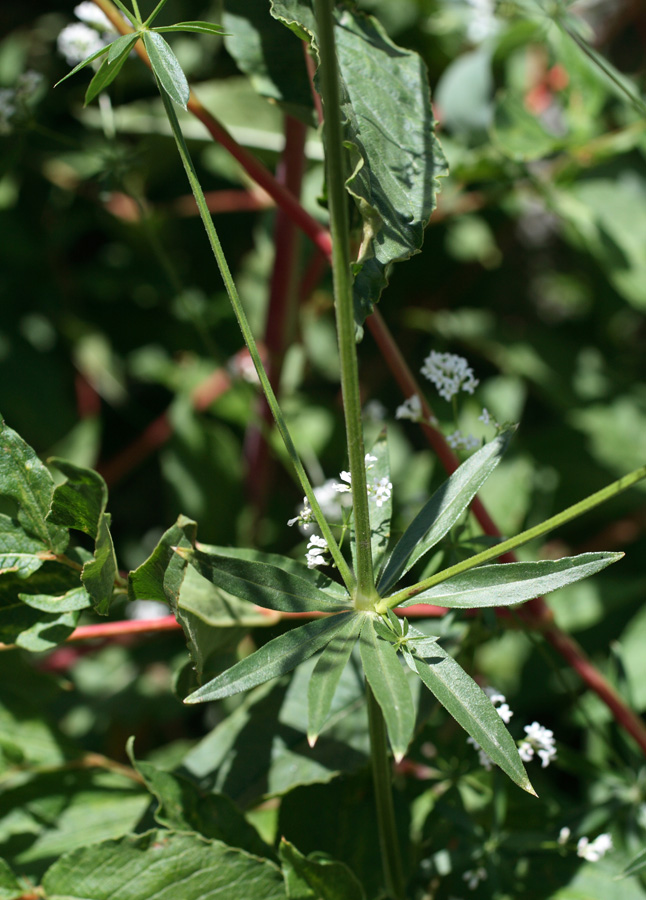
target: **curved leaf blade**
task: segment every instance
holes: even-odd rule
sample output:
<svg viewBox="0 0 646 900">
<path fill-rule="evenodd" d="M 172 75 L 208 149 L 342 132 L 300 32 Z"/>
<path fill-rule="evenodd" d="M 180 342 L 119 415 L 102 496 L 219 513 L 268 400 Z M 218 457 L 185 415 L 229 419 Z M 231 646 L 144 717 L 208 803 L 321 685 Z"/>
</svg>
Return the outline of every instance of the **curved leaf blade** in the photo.
<svg viewBox="0 0 646 900">
<path fill-rule="evenodd" d="M 163 89 L 174 102 L 186 110 L 190 92 L 190 88 L 176 56 L 164 38 L 156 32 L 146 31 L 143 35 L 143 41 L 154 73 Z"/>
<path fill-rule="evenodd" d="M 469 457 L 438 489 L 418 514 L 399 540 L 388 561 L 378 587 L 380 594 L 385 595 L 392 587 L 416 562 L 439 542 L 460 517 L 491 473 L 495 469 L 506 450 L 513 431 L 507 430 Z"/>
<path fill-rule="evenodd" d="M 403 603 L 402 607 L 421 602 L 431 602 L 435 605 L 450 608 L 482 608 L 514 605 L 545 594 L 593 575 L 622 558 L 624 553 L 594 552 L 560 559 L 488 565 L 473 569 L 423 592 L 411 600 Z"/>
<path fill-rule="evenodd" d="M 78 529 L 96 539 L 101 518 L 107 506 L 108 494 L 107 486 L 101 475 L 95 471 L 53 456 L 47 461 L 66 476 L 66 481 L 55 489 L 48 521 L 70 528 Z"/>
<path fill-rule="evenodd" d="M 111 44 L 108 44 L 78 64 L 53 86 L 56 87 L 85 67 L 109 51 Z"/>
<path fill-rule="evenodd" d="M 12 572 L 22 578 L 26 578 L 38 570 L 49 554 L 48 548 L 42 541 L 27 534 L 16 521 L 4 514 L 0 514 L 0 575 Z"/>
<path fill-rule="evenodd" d="M 263 562 L 228 556 L 196 549 L 179 551 L 207 580 L 231 594 L 244 599 L 258 606 L 285 612 L 341 611 L 349 609 L 349 598 L 343 601 L 327 595 L 309 580 L 284 569 Z"/>
<path fill-rule="evenodd" d="M 316 620 L 292 630 L 270 641 L 254 653 L 239 662 L 188 696 L 183 702 L 190 704 L 220 699 L 252 688 L 274 678 L 287 673 L 327 644 L 338 631 L 346 625 L 348 618 L 356 614 L 347 612 Z"/>
<path fill-rule="evenodd" d="M 298 900 L 365 900 L 365 894 L 362 886 L 348 866 L 341 862 L 327 859 L 313 860 L 302 854 L 293 845 L 283 838 L 280 843 L 279 852 L 288 898 L 298 898 Z"/>
<path fill-rule="evenodd" d="M 124 34 L 110 44 L 107 60 L 109 64 L 112 64 L 120 58 L 123 54 L 127 55 L 141 36 L 139 32 Z"/>
<path fill-rule="evenodd" d="M 366 678 L 383 713 L 395 760 L 399 762 L 403 757 L 411 741 L 415 723 L 415 710 L 410 689 L 396 650 L 393 645 L 379 637 L 371 618 L 366 618 L 360 636 L 360 651 Z"/>
<path fill-rule="evenodd" d="M 345 667 L 361 630 L 362 620 L 359 616 L 350 618 L 345 626 L 341 628 L 324 649 L 311 675 L 308 687 L 308 727 L 307 734 L 309 746 L 313 747 L 328 717 L 334 696 Z"/>
<path fill-rule="evenodd" d="M 187 32 L 214 35 L 226 35 L 227 33 L 222 26 L 203 21 L 185 21 L 169 26 L 157 27 L 151 30 L 158 33 L 177 32 Z"/>
</svg>

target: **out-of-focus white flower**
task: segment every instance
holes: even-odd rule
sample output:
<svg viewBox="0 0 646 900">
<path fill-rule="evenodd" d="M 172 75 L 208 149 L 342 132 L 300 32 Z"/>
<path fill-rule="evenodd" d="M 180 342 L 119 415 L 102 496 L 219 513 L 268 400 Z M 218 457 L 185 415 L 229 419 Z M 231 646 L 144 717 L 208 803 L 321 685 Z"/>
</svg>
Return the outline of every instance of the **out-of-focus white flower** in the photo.
<svg viewBox="0 0 646 900">
<path fill-rule="evenodd" d="M 328 479 L 321 485 L 314 487 L 314 493 L 324 515 L 326 519 L 334 521 L 340 520 L 343 515 L 343 509 L 351 504 L 351 498 L 338 494 L 336 487 L 336 482 L 332 479 Z"/>
<path fill-rule="evenodd" d="M 553 732 L 534 721 L 532 724 L 524 727 L 527 736 L 520 743 L 518 749 L 520 757 L 524 762 L 528 762 L 533 759 L 535 754 L 540 758 L 542 767 L 545 768 L 556 758 L 557 754 Z"/>
<path fill-rule="evenodd" d="M 76 65 L 103 48 L 106 44 L 96 30 L 81 22 L 67 25 L 59 34 L 57 40 L 57 49 L 63 55 L 70 66 Z"/>
<path fill-rule="evenodd" d="M 432 351 L 425 360 L 420 372 L 435 385 L 441 397 L 449 401 L 461 390 L 472 394 L 479 383 L 465 358 L 454 354 Z"/>
<path fill-rule="evenodd" d="M 571 831 L 569 827 L 565 826 L 560 829 L 558 840 L 558 845 L 565 845 L 569 839 L 571 835 Z"/>
<path fill-rule="evenodd" d="M 387 410 L 383 403 L 377 399 L 371 399 L 365 406 L 363 410 L 363 417 L 368 421 L 379 423 L 384 421 L 387 414 Z"/>
<path fill-rule="evenodd" d="M 316 535 L 312 535 L 309 540 L 307 547 L 306 560 L 308 568 L 313 568 L 320 565 L 329 565 L 329 561 L 323 557 L 328 549 L 327 541 L 323 537 Z"/>
<path fill-rule="evenodd" d="M 290 527 L 297 523 L 306 531 L 312 524 L 314 520 L 314 516 L 307 497 L 303 497 L 303 507 L 299 512 L 297 516 L 287 521 L 287 523 Z"/>
<path fill-rule="evenodd" d="M 451 448 L 455 450 L 463 450 L 468 451 L 477 449 L 480 445 L 480 440 L 472 434 L 465 435 L 464 436 L 460 430 L 457 430 L 446 437 L 446 441 Z"/>
<path fill-rule="evenodd" d="M 612 839 L 609 833 L 599 834 L 591 843 L 586 836 L 580 838 L 577 844 L 577 855 L 591 862 L 598 862 L 613 846 Z"/>
<path fill-rule="evenodd" d="M 493 420 L 490 413 L 487 409 L 483 407 L 482 414 L 477 418 L 486 425 L 490 424 Z"/>
<path fill-rule="evenodd" d="M 344 470 L 340 473 L 340 477 L 343 483 L 334 483 L 334 489 L 340 493 L 350 492 L 352 481 L 350 472 Z M 364 460 L 366 472 L 370 470 L 374 467 L 374 464 L 378 458 L 368 453 L 365 456 Z"/>
<path fill-rule="evenodd" d="M 500 27 L 500 25 L 494 14 L 494 5 L 493 0 L 465 0 L 475 11 L 469 14 L 469 18 L 467 26 L 467 36 L 470 41 L 477 44 L 482 42 L 488 37 L 497 33 Z"/>
<path fill-rule="evenodd" d="M 482 866 L 474 870 L 468 870 L 463 873 L 462 878 L 467 884 L 468 890 L 475 890 L 478 886 L 480 882 L 487 879 L 487 871 Z"/>
<path fill-rule="evenodd" d="M 92 0 L 85 0 L 74 8 L 74 13 L 79 20 L 89 26 L 101 32 L 116 33 L 116 29 L 105 14 L 98 8 Z"/>
<path fill-rule="evenodd" d="M 395 414 L 395 419 L 406 419 L 416 422 L 422 421 L 422 404 L 419 395 L 414 394 L 397 407 Z"/>
</svg>

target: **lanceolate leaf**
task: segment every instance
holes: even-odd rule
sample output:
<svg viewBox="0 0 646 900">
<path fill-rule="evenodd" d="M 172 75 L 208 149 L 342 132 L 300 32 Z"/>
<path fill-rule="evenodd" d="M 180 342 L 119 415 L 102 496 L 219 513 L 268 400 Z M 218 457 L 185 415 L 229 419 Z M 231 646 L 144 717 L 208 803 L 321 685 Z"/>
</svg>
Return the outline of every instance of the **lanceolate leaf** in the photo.
<svg viewBox="0 0 646 900">
<path fill-rule="evenodd" d="M 307 579 L 266 563 L 205 552 L 198 550 L 180 551 L 202 575 L 214 584 L 233 594 L 259 606 L 286 612 L 331 611 L 347 610 L 351 604 L 328 595 L 316 587 Z"/>
<path fill-rule="evenodd" d="M 334 696 L 342 674 L 361 630 L 362 618 L 357 616 L 349 619 L 347 623 L 324 648 L 310 678 L 308 689 L 308 743 L 313 747 L 328 717 Z"/>
<path fill-rule="evenodd" d="M 62 83 L 95 60 L 99 58 L 107 52 L 112 44 L 108 44 L 78 64 L 53 86 L 56 87 Z"/>
<path fill-rule="evenodd" d="M 84 100 L 84 105 L 87 106 L 104 90 L 115 80 L 129 55 L 130 49 L 128 48 L 112 62 L 108 60 L 104 60 L 101 66 L 92 79 L 87 89 Z"/>
<path fill-rule="evenodd" d="M 506 431 L 487 444 L 467 459 L 433 495 L 413 521 L 396 545 L 386 566 L 378 588 L 382 595 L 387 593 L 392 587 L 420 558 L 437 544 L 458 520 L 483 484 L 498 464 L 508 445 L 512 432 Z"/>
<path fill-rule="evenodd" d="M 378 505 L 374 497 L 370 497 L 369 507 L 371 534 L 371 543 L 374 571 L 378 573 L 383 562 L 388 547 L 392 514 L 392 496 L 390 495 Z M 389 483 L 391 478 L 387 436 L 385 430 L 370 451 L 370 455 L 378 457 L 367 473 L 368 483 L 379 483 L 385 479 Z"/>
<path fill-rule="evenodd" d="M 513 605 L 550 592 L 594 574 L 623 557 L 624 553 L 596 552 L 553 561 L 522 562 L 488 565 L 470 570 L 417 595 L 413 600 L 405 602 L 402 606 L 429 601 L 435 605 L 451 608 L 467 608 L 490 607 Z"/>
<path fill-rule="evenodd" d="M 287 673 L 327 644 L 337 632 L 344 627 L 353 613 L 342 613 L 316 620 L 292 630 L 270 641 L 250 656 L 244 659 L 194 692 L 185 699 L 184 703 L 200 703 L 223 698 L 259 685 L 271 679 Z"/>
<path fill-rule="evenodd" d="M 155 32 L 146 31 L 143 35 L 144 46 L 148 54 L 153 71 L 161 86 L 176 103 L 185 109 L 190 95 L 190 88 L 177 58 L 164 38 Z"/>
<path fill-rule="evenodd" d="M 362 886 L 350 869 L 343 863 L 329 859 L 314 860 L 303 855 L 290 843 L 284 839 L 280 843 L 279 851 L 283 869 L 288 900 L 366 900 Z"/>
<path fill-rule="evenodd" d="M 360 642 L 360 650 L 366 678 L 383 713 L 390 741 L 396 761 L 400 761 L 407 749 L 413 734 L 415 722 L 415 710 L 410 689 L 398 655 L 392 644 L 378 637 L 372 618 L 366 617 L 361 633 Z"/>
<path fill-rule="evenodd" d="M 109 48 L 107 62 L 111 64 L 120 59 L 123 54 L 130 51 L 134 46 L 136 41 L 142 36 L 137 32 L 124 35 L 112 42 Z"/>
<path fill-rule="evenodd" d="M 49 549 L 56 553 L 60 553 L 66 548 L 68 541 L 67 530 L 46 521 L 54 491 L 54 483 L 49 473 L 32 448 L 14 431 L 8 427 L 0 415 L 0 496 L 10 497 L 17 505 L 17 519 L 26 532 L 40 540 Z"/>
<path fill-rule="evenodd" d="M 170 26 L 157 27 L 152 30 L 157 33 L 176 32 L 186 32 L 199 33 L 213 35 L 222 35 L 226 34 L 222 26 L 202 21 L 186 21 Z"/>
<path fill-rule="evenodd" d="M 424 683 L 455 720 L 472 736 L 496 764 L 519 786 L 530 793 L 534 793 L 519 755 L 516 745 L 492 703 L 475 682 L 462 668 L 439 644 L 434 644 L 420 634 L 421 640 L 416 650 L 416 642 L 411 640 L 404 655 L 410 668 L 419 675 Z M 424 659 L 416 658 L 423 653 Z"/>
</svg>

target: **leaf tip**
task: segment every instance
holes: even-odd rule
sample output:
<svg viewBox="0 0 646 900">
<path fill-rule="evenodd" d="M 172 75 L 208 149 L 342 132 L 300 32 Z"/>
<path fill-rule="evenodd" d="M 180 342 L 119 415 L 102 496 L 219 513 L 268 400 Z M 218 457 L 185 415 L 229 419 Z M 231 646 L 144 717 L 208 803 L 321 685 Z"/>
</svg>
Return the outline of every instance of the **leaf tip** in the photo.
<svg viewBox="0 0 646 900">
<path fill-rule="evenodd" d="M 313 749 L 318 739 L 318 734 L 312 734 L 308 733 L 307 737 L 307 741 L 310 748 Z"/>
</svg>

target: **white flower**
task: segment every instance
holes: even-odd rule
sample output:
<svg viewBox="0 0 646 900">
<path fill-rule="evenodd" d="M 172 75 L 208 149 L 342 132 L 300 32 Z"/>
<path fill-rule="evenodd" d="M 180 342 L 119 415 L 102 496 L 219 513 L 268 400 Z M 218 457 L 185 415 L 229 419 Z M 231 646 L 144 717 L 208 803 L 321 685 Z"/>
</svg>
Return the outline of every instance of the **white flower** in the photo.
<svg viewBox="0 0 646 900">
<path fill-rule="evenodd" d="M 323 557 L 328 548 L 327 542 L 324 538 L 317 535 L 312 535 L 309 540 L 307 547 L 306 559 L 308 568 L 313 568 L 319 565 L 327 565 L 331 564 Z"/>
<path fill-rule="evenodd" d="M 338 493 L 351 492 L 351 473 L 345 470 L 340 473 L 340 477 L 343 483 L 335 483 L 334 488 Z M 373 468 L 374 464 L 378 458 L 368 453 L 365 456 L 364 460 L 366 472 Z"/>
<path fill-rule="evenodd" d="M 371 399 L 366 405 L 363 410 L 363 416 L 366 420 L 377 423 L 383 422 L 386 418 L 387 410 L 383 403 L 376 399 Z"/>
<path fill-rule="evenodd" d="M 287 521 L 287 523 L 290 527 L 297 523 L 306 531 L 310 527 L 314 520 L 314 516 L 307 497 L 303 497 L 303 507 L 299 512 L 297 516 Z"/>
<path fill-rule="evenodd" d="M 474 43 L 480 43 L 488 37 L 497 33 L 500 26 L 494 15 L 494 5 L 492 0 L 465 0 L 469 5 L 474 8 L 474 12 L 469 14 L 469 17 L 466 31 L 468 39 Z"/>
<path fill-rule="evenodd" d="M 95 4 L 92 0 L 85 0 L 74 8 L 74 13 L 79 20 L 87 25 L 92 27 L 101 32 L 115 32 L 116 30 L 108 18 Z"/>
<path fill-rule="evenodd" d="M 482 414 L 478 417 L 479 421 L 483 422 L 483 424 L 488 425 L 493 421 L 492 417 L 488 410 L 483 407 Z"/>
<path fill-rule="evenodd" d="M 560 829 L 558 840 L 558 845 L 565 845 L 569 839 L 571 835 L 571 831 L 569 827 L 565 826 Z"/>
<path fill-rule="evenodd" d="M 314 488 L 314 493 L 324 515 L 329 520 L 338 520 L 342 518 L 343 512 L 343 508 L 351 504 L 351 497 L 339 496 L 336 487 L 336 482 L 332 479 L 328 479 L 321 485 Z"/>
<path fill-rule="evenodd" d="M 374 501 L 377 507 L 380 507 L 391 498 L 393 484 L 385 477 L 379 479 L 375 478 L 372 482 L 367 485 L 367 491 L 369 499 Z"/>
<path fill-rule="evenodd" d="M 446 437 L 446 441 L 451 448 L 455 450 L 473 450 L 478 448 L 480 444 L 480 440 L 471 434 L 463 435 L 460 430 L 457 430 Z"/>
<path fill-rule="evenodd" d="M 477 870 L 468 870 L 463 873 L 462 877 L 465 882 L 467 882 L 467 887 L 471 890 L 475 890 L 480 882 L 487 879 L 487 870 L 480 866 Z"/>
<path fill-rule="evenodd" d="M 435 385 L 441 397 L 449 401 L 461 390 L 472 395 L 479 382 L 474 376 L 473 370 L 469 367 L 466 359 L 454 354 L 432 351 L 425 360 L 420 372 Z"/>
<path fill-rule="evenodd" d="M 395 414 L 395 419 L 407 419 L 416 422 L 420 422 L 422 419 L 422 404 L 419 395 L 414 394 L 397 407 Z"/>
<path fill-rule="evenodd" d="M 609 833 L 604 833 L 599 835 L 591 843 L 586 836 L 579 839 L 577 846 L 577 855 L 591 862 L 598 862 L 613 846 L 612 839 Z"/>
<path fill-rule="evenodd" d="M 67 26 L 59 34 L 57 40 L 57 49 L 65 58 L 68 65 L 73 66 L 84 60 L 104 47 L 105 43 L 96 30 L 78 21 Z"/>
<path fill-rule="evenodd" d="M 557 754 L 553 732 L 534 721 L 532 724 L 524 727 L 527 736 L 521 742 L 518 747 L 519 755 L 524 762 L 528 762 L 532 760 L 535 754 L 541 759 L 541 764 L 543 768 L 547 767 L 552 760 L 556 758 Z"/>
</svg>

